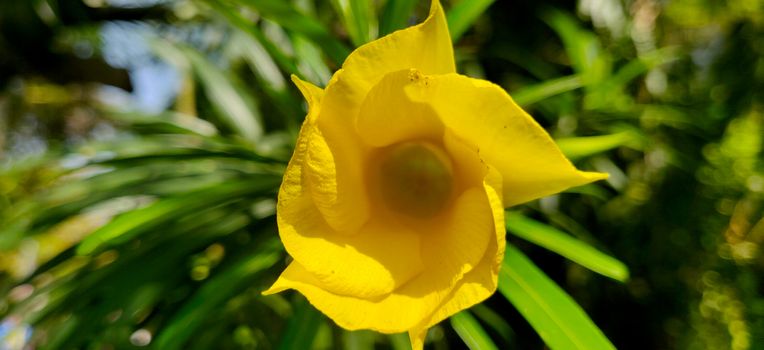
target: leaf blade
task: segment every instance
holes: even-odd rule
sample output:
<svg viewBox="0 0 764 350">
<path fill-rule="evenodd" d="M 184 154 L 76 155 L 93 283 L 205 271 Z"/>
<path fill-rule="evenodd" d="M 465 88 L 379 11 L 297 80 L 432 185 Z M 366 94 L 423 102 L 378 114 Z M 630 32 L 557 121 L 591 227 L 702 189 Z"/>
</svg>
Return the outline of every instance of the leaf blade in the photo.
<svg viewBox="0 0 764 350">
<path fill-rule="evenodd" d="M 558 146 L 567 157 L 573 160 L 583 158 L 610 150 L 615 148 L 633 143 L 637 138 L 634 132 L 630 131 L 625 131 L 607 135 L 583 137 L 560 138 L 555 140 Z"/>
<path fill-rule="evenodd" d="M 629 277 L 629 271 L 625 264 L 614 258 L 567 234 L 552 227 L 526 217 L 516 212 L 507 212 L 505 218 L 507 229 L 512 234 L 563 256 L 594 272 L 621 282 L 627 281 Z"/>
<path fill-rule="evenodd" d="M 379 35 L 381 36 L 389 34 L 395 31 L 406 27 L 414 9 L 416 7 L 417 1 L 413 0 L 388 0 L 385 5 L 379 27 Z"/>
<path fill-rule="evenodd" d="M 616 349 L 613 345 L 573 299 L 538 268 L 518 249 L 512 246 L 507 246 L 504 262 L 500 272 L 498 289 L 515 307 L 538 333 L 547 345 L 554 350 L 577 349 L 581 350 L 596 349 Z"/>
<path fill-rule="evenodd" d="M 482 327 L 474 317 L 466 310 L 450 316 L 450 323 L 452 327 L 464 342 L 470 350 L 491 350 L 498 349 Z"/>
<path fill-rule="evenodd" d="M 495 0 L 461 0 L 447 12 L 447 20 L 450 34 L 453 42 L 457 42 L 458 40 L 480 16 Z"/>
<path fill-rule="evenodd" d="M 578 89 L 584 86 L 583 80 L 577 75 L 573 75 L 552 79 L 550 79 L 540 83 L 527 86 L 512 93 L 512 97 L 518 105 L 525 107 L 546 99 L 560 94 Z"/>
</svg>

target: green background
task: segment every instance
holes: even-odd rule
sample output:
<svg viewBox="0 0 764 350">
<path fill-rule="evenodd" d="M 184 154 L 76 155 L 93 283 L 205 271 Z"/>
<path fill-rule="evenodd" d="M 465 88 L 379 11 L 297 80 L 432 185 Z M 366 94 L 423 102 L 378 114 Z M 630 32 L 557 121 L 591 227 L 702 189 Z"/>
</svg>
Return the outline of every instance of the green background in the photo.
<svg viewBox="0 0 764 350">
<path fill-rule="evenodd" d="M 305 103 L 288 78 L 293 73 L 322 87 L 354 47 L 424 19 L 429 1 L 103 0 L 1 0 L 0 13 L 0 349 L 371 349 L 408 349 L 407 336 L 342 331 L 294 291 L 264 298 L 260 294 L 289 262 L 277 238 L 274 214 L 276 190 L 305 112 Z M 435 349 L 764 349 L 764 56 L 764 0 L 645 0 L 515 1 L 444 1 L 460 73 L 498 83 L 545 128 L 579 168 L 610 173 L 610 179 L 509 209 L 507 217 L 509 247 L 497 294 L 431 329 L 425 346 Z"/>
</svg>

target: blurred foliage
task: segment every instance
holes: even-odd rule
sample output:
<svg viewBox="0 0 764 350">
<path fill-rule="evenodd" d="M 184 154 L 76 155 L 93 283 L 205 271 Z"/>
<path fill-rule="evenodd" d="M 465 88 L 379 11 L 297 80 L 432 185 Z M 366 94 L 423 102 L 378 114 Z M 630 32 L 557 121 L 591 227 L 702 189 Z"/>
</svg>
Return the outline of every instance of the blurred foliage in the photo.
<svg viewBox="0 0 764 350">
<path fill-rule="evenodd" d="M 260 294 L 287 262 L 277 238 L 274 214 L 276 190 L 304 113 L 304 102 L 286 78 L 292 73 L 323 86 L 352 48 L 423 19 L 429 1 L 107 0 L 0 1 L 0 301 L 0 347 L 53 349 L 153 347 L 163 349 L 195 348 L 324 349 L 408 348 L 406 336 L 344 331 L 336 327 L 295 292 L 263 298 Z M 603 0 L 507 2 L 444 0 L 461 73 L 500 83 L 558 140 L 562 150 L 582 168 L 610 172 L 610 179 L 511 209 L 507 218 L 510 248 L 500 281 L 500 294 L 432 329 L 427 344 L 433 348 L 552 348 L 607 348 L 638 349 L 764 349 L 764 5 L 762 0 L 694 0 L 663 2 L 652 0 Z"/>
</svg>

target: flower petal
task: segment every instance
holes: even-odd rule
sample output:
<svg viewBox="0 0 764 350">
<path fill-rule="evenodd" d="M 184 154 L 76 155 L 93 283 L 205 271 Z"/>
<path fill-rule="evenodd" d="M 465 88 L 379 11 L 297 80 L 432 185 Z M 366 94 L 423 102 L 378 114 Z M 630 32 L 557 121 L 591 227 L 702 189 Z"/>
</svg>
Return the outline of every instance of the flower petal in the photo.
<svg viewBox="0 0 764 350">
<path fill-rule="evenodd" d="M 355 143 L 360 141 L 340 136 L 333 138 L 332 147 L 319 128 L 314 128 L 307 138 L 307 146 L 305 179 L 309 182 L 313 200 L 317 208 L 323 215 L 328 224 L 336 231 L 347 234 L 355 234 L 367 221 L 370 215 L 370 204 L 362 174 L 363 157 L 361 151 Z"/>
<path fill-rule="evenodd" d="M 366 144 L 375 147 L 383 147 L 398 142 L 416 139 L 423 139 L 438 140 L 443 136 L 444 126 L 434 111 L 428 104 L 412 102 L 404 92 L 404 87 L 412 81 L 420 79 L 422 74 L 414 69 L 406 69 L 387 74 L 371 89 L 364 100 L 356 122 L 356 130 Z"/>
<path fill-rule="evenodd" d="M 333 97 L 329 103 L 358 107 L 370 89 L 388 73 L 400 70 L 414 68 L 426 74 L 442 74 L 455 72 L 455 65 L 452 45 L 444 12 L 438 0 L 432 0 L 429 15 L 423 23 L 401 30 L 361 46 L 350 54 L 340 70 L 336 72 L 329 84 L 331 88 Z"/>
<path fill-rule="evenodd" d="M 302 261 L 295 259 L 269 290 L 263 293 L 269 294 L 292 288 L 306 296 L 311 303 L 342 327 L 350 330 L 361 329 L 371 329 L 386 333 L 395 333 L 410 330 L 427 321 L 448 296 L 463 276 L 473 270 L 483 259 L 486 249 L 497 246 L 495 240 L 496 234 L 495 215 L 492 208 L 496 204 L 490 202 L 481 186 L 467 191 L 454 204 L 454 216 L 450 223 L 444 224 L 445 230 L 419 233 L 427 243 L 421 246 L 422 255 L 425 271 L 401 286 L 391 293 L 378 298 L 366 298 L 362 295 L 343 295 L 324 288 L 324 281 L 320 280 L 316 273 L 307 270 Z M 335 259 L 344 260 L 335 256 L 328 256 L 332 253 L 327 251 L 326 256 Z M 409 249 L 404 246 L 398 246 L 399 249 Z M 340 235 L 339 237 L 356 237 Z"/>
<path fill-rule="evenodd" d="M 382 298 L 376 299 L 366 299 L 358 297 L 338 295 L 320 287 L 320 282 L 297 261 L 290 264 L 270 289 L 263 294 L 275 293 L 288 289 L 295 289 L 305 296 L 318 309 L 329 317 L 340 326 L 349 330 L 370 329 L 385 333 L 397 333 L 406 331 L 417 325 L 426 317 L 431 314 L 450 291 L 452 286 L 433 283 L 430 274 L 422 274 L 392 293 Z"/>
<path fill-rule="evenodd" d="M 430 274 L 437 270 L 438 277 L 444 278 L 452 285 L 458 281 L 478 264 L 484 255 L 488 245 L 495 235 L 491 208 L 482 187 L 474 187 L 463 192 L 454 204 L 450 215 L 431 227 L 429 232 L 422 233 L 422 257 L 424 261 L 426 273 Z"/>
<path fill-rule="evenodd" d="M 280 235 L 288 252 L 298 261 L 302 262 L 308 270 L 314 272 L 323 287 L 336 293 L 371 297 L 387 294 L 410 279 L 421 271 L 422 265 L 419 250 L 419 235 L 401 228 L 380 234 L 378 227 L 370 224 L 358 229 L 358 233 L 353 235 L 338 234 L 328 223 L 316 207 L 315 193 L 321 191 L 312 189 L 311 178 L 317 178 L 315 167 L 310 167 L 310 157 L 314 152 L 316 135 L 318 131 L 314 122 L 320 110 L 322 90 L 293 76 L 296 85 L 300 88 L 309 104 L 309 113 L 301 129 L 292 159 L 287 167 L 279 193 L 277 212 Z"/>
<path fill-rule="evenodd" d="M 309 112 L 308 119 L 315 119 L 318 114 L 318 108 L 323 97 L 324 91 L 320 88 L 308 82 L 302 80 L 293 73 L 290 77 L 293 82 L 298 88 L 307 102 L 309 107 L 309 111 L 312 111 L 313 113 Z"/>
<path fill-rule="evenodd" d="M 291 79 L 299 89 L 308 103 L 308 113 L 299 133 L 293 155 L 286 169 L 278 195 L 278 202 L 286 204 L 301 196 L 303 192 L 303 165 L 308 143 L 308 131 L 313 129 L 312 125 L 320 112 L 320 106 L 323 96 L 323 90 L 310 83 L 301 80 L 296 76 L 292 74 Z"/>
<path fill-rule="evenodd" d="M 343 124 L 334 124 L 324 128 L 333 138 L 330 146 L 319 127 L 319 116 L 324 108 L 322 104 L 325 91 L 292 75 L 292 80 L 302 93 L 309 105 L 309 113 L 299 135 L 296 149 L 291 162 L 299 157 L 301 171 L 296 178 L 287 171 L 285 177 L 295 178 L 301 184 L 303 177 L 308 180 L 315 203 L 328 223 L 335 231 L 351 234 L 357 232 L 369 217 L 369 204 L 362 178 L 363 150 L 358 146 L 362 144 L 355 134 L 351 122 L 347 121 Z"/>
<path fill-rule="evenodd" d="M 368 92 L 386 73 L 409 68 L 415 68 L 429 74 L 455 72 L 452 47 L 444 14 L 438 0 L 433 0 L 428 18 L 421 24 L 399 31 L 360 47 L 348 56 L 341 69 L 335 73 L 327 87 L 320 114 L 316 122 L 325 143 L 316 141 L 317 147 L 311 169 L 317 178 L 314 183 L 322 183 L 321 188 L 314 195 L 330 226 L 339 232 L 350 233 L 357 231 L 368 218 L 368 201 L 364 196 L 362 170 L 365 149 L 361 140 L 355 133 L 355 120 L 362 101 Z M 327 178 L 336 180 L 326 182 Z"/>
<path fill-rule="evenodd" d="M 413 102 L 429 103 L 438 114 L 445 125 L 457 135 L 478 147 L 481 159 L 498 170 L 503 177 L 503 198 L 505 206 L 510 206 L 562 191 L 568 188 L 606 178 L 607 174 L 578 171 L 561 152 L 549 135 L 524 111 L 520 108 L 502 88 L 487 81 L 475 79 L 455 74 L 429 76 L 407 85 L 406 90 Z"/>
<path fill-rule="evenodd" d="M 423 270 L 423 265 L 420 255 L 420 238 L 418 234 L 400 227 L 392 228 L 379 222 L 370 222 L 354 235 L 344 235 L 333 232 L 313 204 L 310 197 L 306 194 L 300 198 L 283 205 L 279 201 L 278 212 L 278 223 L 280 236 L 288 253 L 307 270 L 314 275 L 320 287 L 339 295 L 351 295 L 363 298 L 378 297 L 389 293 L 407 282 Z"/>
<path fill-rule="evenodd" d="M 479 264 L 462 278 L 440 306 L 436 310 L 420 327 L 426 329 L 433 326 L 443 320 L 486 299 L 496 291 L 498 280 L 498 275 L 504 255 L 506 242 L 504 224 L 504 210 L 500 196 L 501 188 L 501 179 L 496 170 L 492 168 L 484 184 L 484 189 L 491 205 L 495 228 L 495 234 Z"/>
</svg>

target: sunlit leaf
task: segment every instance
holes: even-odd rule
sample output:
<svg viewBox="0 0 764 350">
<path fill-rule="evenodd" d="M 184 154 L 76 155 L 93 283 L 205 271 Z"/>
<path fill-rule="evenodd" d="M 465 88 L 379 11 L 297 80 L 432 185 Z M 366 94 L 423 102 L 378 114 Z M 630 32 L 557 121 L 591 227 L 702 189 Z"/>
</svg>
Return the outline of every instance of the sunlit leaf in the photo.
<svg viewBox="0 0 764 350">
<path fill-rule="evenodd" d="M 153 48 L 159 55 L 171 61 L 187 60 L 190 66 L 201 81 L 207 96 L 221 118 L 235 131 L 244 138 L 252 142 L 259 140 L 264 132 L 261 123 L 261 117 L 252 97 L 242 89 L 232 76 L 226 74 L 195 50 L 179 45 L 174 46 L 166 42 L 155 42 Z"/>
<path fill-rule="evenodd" d="M 374 2 L 362 0 L 331 0 L 332 4 L 339 15 L 355 46 L 360 46 L 376 38 L 378 29 L 377 18 L 375 13 Z"/>
<path fill-rule="evenodd" d="M 506 320 L 495 310 L 483 304 L 478 304 L 469 309 L 472 313 L 497 334 L 502 337 L 505 341 L 510 342 L 515 336 L 515 332 Z"/>
<path fill-rule="evenodd" d="M 314 18 L 304 14 L 295 8 L 290 2 L 284 1 L 256 0 L 237 0 L 238 3 L 249 7 L 259 12 L 262 16 L 275 22 L 282 26 L 286 29 L 302 35 L 319 44 L 326 54 L 337 64 L 342 63 L 350 52 L 348 48 L 334 37 L 326 28 L 323 24 Z"/>
<path fill-rule="evenodd" d="M 574 160 L 604 152 L 615 148 L 627 145 L 638 146 L 636 132 L 632 131 L 625 131 L 608 135 L 584 137 L 561 138 L 554 140 L 565 155 L 569 158 Z"/>
<path fill-rule="evenodd" d="M 447 13 L 448 28 L 453 41 L 456 42 L 479 17 L 495 0 L 461 0 L 454 5 Z"/>
<path fill-rule="evenodd" d="M 292 40 L 298 60 L 298 70 L 301 76 L 306 77 L 308 80 L 320 85 L 326 85 L 331 77 L 331 72 L 322 58 L 320 53 L 320 49 L 315 45 L 301 36 L 295 36 Z"/>
<path fill-rule="evenodd" d="M 166 133 L 193 133 L 202 136 L 214 136 L 218 134 L 217 128 L 211 123 L 197 117 L 173 112 L 165 112 L 155 115 L 137 112 L 106 111 L 106 115 L 116 120 L 129 123 L 133 127 L 152 127 Z"/>
<path fill-rule="evenodd" d="M 272 266 L 278 261 L 280 254 L 275 251 L 276 244 L 271 242 L 258 251 L 253 252 L 242 259 L 228 266 L 224 270 L 219 272 L 202 286 L 185 304 L 179 311 L 174 314 L 167 327 L 160 332 L 154 344 L 158 349 L 181 349 L 186 342 L 196 333 L 198 327 L 202 325 L 210 315 L 215 313 L 228 299 L 249 287 L 255 278 L 259 277 L 258 273 Z"/>
<path fill-rule="evenodd" d="M 321 325 L 326 322 L 325 317 L 304 298 L 300 297 L 294 306 L 294 313 L 290 319 L 284 332 L 281 336 L 277 349 L 281 350 L 300 349 L 311 349 L 315 338 Z"/>
<path fill-rule="evenodd" d="M 536 331 L 547 345 L 554 350 L 566 350 L 570 349 L 583 350 L 599 349 L 606 350 L 615 348 L 602 332 L 591 320 L 584 311 L 569 295 L 550 279 L 518 249 L 510 245 L 507 248 L 504 261 L 500 272 L 498 289 L 517 309 Z"/>
<path fill-rule="evenodd" d="M 580 88 L 583 86 L 583 82 L 578 75 L 573 75 L 549 80 L 533 85 L 527 86 L 512 92 L 512 96 L 516 103 L 522 106 L 528 106 L 540 101 L 559 94 L 575 90 Z"/>
<path fill-rule="evenodd" d="M 383 12 L 380 22 L 379 33 L 380 36 L 386 35 L 394 31 L 405 28 L 409 24 L 409 20 L 412 16 L 412 13 L 418 2 L 415 0 L 386 0 Z"/>
<path fill-rule="evenodd" d="M 485 350 L 498 349 L 496 346 L 479 323 L 469 312 L 465 310 L 450 317 L 450 324 L 470 350 Z"/>
<path fill-rule="evenodd" d="M 293 60 L 279 47 L 267 39 L 257 25 L 246 19 L 239 13 L 230 7 L 225 5 L 219 0 L 206 0 L 206 3 L 228 20 L 228 22 L 250 36 L 254 41 L 258 42 L 273 59 L 278 64 L 281 69 L 291 74 L 297 73 L 296 65 Z"/>
<path fill-rule="evenodd" d="M 201 208 L 213 207 L 217 204 L 247 195 L 272 191 L 279 179 L 271 177 L 263 177 L 259 179 L 255 178 L 246 181 L 217 184 L 206 189 L 188 193 L 180 196 L 160 200 L 148 206 L 122 215 L 89 236 L 78 246 L 77 253 L 82 254 L 89 254 L 108 245 L 123 242 L 180 216 L 198 212 Z"/>
<path fill-rule="evenodd" d="M 624 282 L 629 278 L 628 268 L 621 262 L 605 254 L 585 243 L 571 236 L 552 227 L 536 221 L 515 212 L 507 212 L 505 217 L 507 229 L 512 234 L 557 253 L 595 272 L 619 281 Z"/>
<path fill-rule="evenodd" d="M 557 34 L 561 39 L 573 67 L 585 84 L 593 84 L 601 81 L 610 74 L 612 62 L 609 53 L 603 50 L 600 42 L 595 34 L 581 27 L 580 22 L 573 16 L 556 8 L 547 7 L 540 16 Z"/>
</svg>

